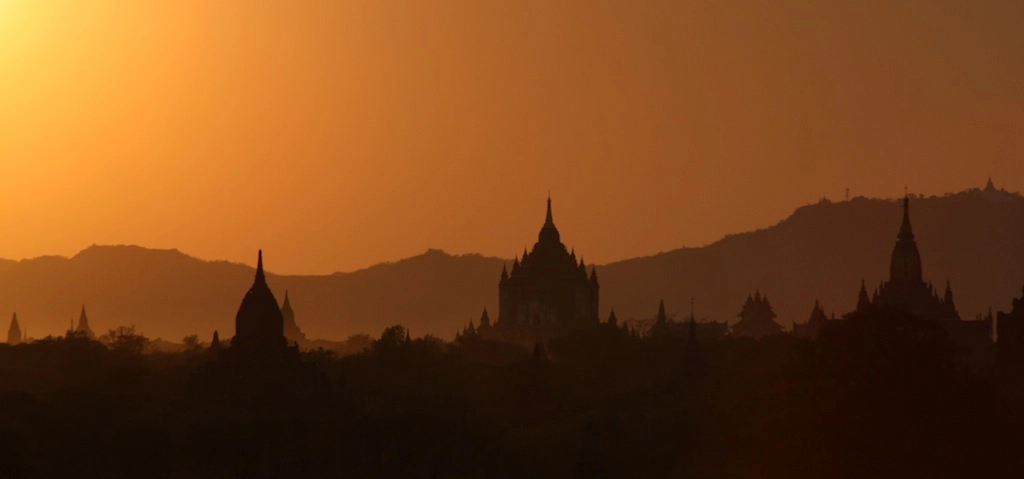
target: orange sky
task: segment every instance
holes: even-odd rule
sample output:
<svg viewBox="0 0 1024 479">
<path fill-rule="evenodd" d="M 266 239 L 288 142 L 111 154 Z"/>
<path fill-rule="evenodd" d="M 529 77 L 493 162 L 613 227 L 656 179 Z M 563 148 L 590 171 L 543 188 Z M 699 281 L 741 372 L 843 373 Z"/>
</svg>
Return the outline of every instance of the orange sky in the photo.
<svg viewBox="0 0 1024 479">
<path fill-rule="evenodd" d="M 122 243 L 181 250 L 198 257 L 253 263 L 257 247 L 268 251 L 269 269 L 281 273 L 320 273 L 349 270 L 420 253 L 429 247 L 510 257 L 535 241 L 549 189 L 562 238 L 589 262 L 606 262 L 714 241 L 725 234 L 772 225 L 799 206 L 826 197 L 839 200 L 848 186 L 854 195 L 897 196 L 908 183 L 913 193 L 940 194 L 983 184 L 987 176 L 1014 192 L 1024 187 L 1024 3 L 987 1 L 598 2 L 368 1 L 0 1 L 0 258 L 74 253 L 90 244 Z"/>
</svg>

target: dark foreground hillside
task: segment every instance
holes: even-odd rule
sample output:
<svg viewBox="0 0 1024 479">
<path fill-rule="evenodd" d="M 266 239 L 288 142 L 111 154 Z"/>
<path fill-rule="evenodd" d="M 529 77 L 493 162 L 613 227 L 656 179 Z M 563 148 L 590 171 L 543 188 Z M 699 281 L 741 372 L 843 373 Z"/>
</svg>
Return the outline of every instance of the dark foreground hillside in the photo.
<svg viewBox="0 0 1024 479">
<path fill-rule="evenodd" d="M 222 376 L 220 386 L 197 379 L 225 364 L 225 356 L 204 348 L 171 355 L 146 355 L 81 339 L 51 339 L 12 347 L 0 344 L 0 477 L 259 477 L 462 478 L 861 477 L 1006 477 L 1016 464 L 1024 423 L 1013 384 L 992 372 L 971 373 L 958 367 L 950 341 L 937 326 L 892 312 L 878 311 L 828 325 L 817 342 L 800 341 L 785 333 L 761 340 L 691 337 L 678 326 L 641 339 L 609 324 L 550 342 L 532 351 L 468 336 L 453 344 L 429 337 L 409 340 L 403 327 L 388 328 L 365 353 L 341 358 L 320 351 L 302 354 L 303 379 L 278 375 L 272 362 Z"/>
</svg>

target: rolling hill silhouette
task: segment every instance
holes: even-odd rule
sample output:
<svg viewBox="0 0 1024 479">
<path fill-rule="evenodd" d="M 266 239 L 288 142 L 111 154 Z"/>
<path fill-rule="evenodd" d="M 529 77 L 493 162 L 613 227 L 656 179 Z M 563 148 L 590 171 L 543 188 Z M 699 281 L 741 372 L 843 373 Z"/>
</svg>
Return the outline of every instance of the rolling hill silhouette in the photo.
<svg viewBox="0 0 1024 479">
<path fill-rule="evenodd" d="M 768 295 L 782 325 L 807 321 L 816 298 L 824 308 L 838 316 L 853 310 L 862 278 L 870 294 L 889 273 L 889 260 L 903 214 L 899 200 L 856 198 L 835 204 L 826 200 L 797 209 L 790 217 L 769 228 L 726 237 L 706 247 L 679 249 L 653 256 L 622 261 L 599 268 L 602 280 L 602 308 L 615 307 L 619 318 L 634 316 L 654 317 L 659 297 L 664 297 L 669 312 L 676 311 L 679 318 L 688 313 L 690 296 L 695 298 L 698 317 L 734 322 L 743 300 L 757 289 Z M 1011 298 L 1019 294 L 1024 276 L 1024 197 L 1003 191 L 974 189 L 940 197 L 912 198 L 910 215 L 923 263 L 924 279 L 931 282 L 941 295 L 950 280 L 961 318 L 972 319 L 979 313 L 1009 308 Z"/>
<path fill-rule="evenodd" d="M 695 297 L 698 317 L 734 322 L 744 298 L 757 289 L 768 295 L 783 325 L 806 320 L 816 299 L 838 315 L 852 310 L 862 277 L 871 291 L 888 273 L 889 258 L 902 213 L 898 200 L 857 198 L 840 203 L 824 201 L 797 209 L 792 216 L 769 228 L 728 236 L 706 247 L 681 249 L 599 266 L 602 319 L 613 306 L 620 319 L 654 316 L 660 298 L 664 298 L 670 315 L 688 315 L 690 296 Z M 250 266 L 194 258 L 175 250 L 155 250 L 132 246 L 93 246 L 70 258 L 49 256 L 20 261 L 0 260 L 0 318 L 17 311 L 22 326 L 33 337 L 63 334 L 84 303 L 97 335 L 115 326 L 134 324 L 144 335 L 174 340 L 196 333 L 206 342 L 215 328 L 228 338 L 233 332 L 236 309 L 253 276 Z M 494 319 L 497 309 L 497 282 L 505 260 L 477 255 L 453 256 L 435 249 L 421 255 L 352 272 L 321 276 L 283 276 L 273 274 L 273 251 L 267 255 L 268 282 L 280 302 L 288 289 L 298 324 L 310 338 L 339 340 L 362 331 L 376 337 L 387 326 L 400 323 L 410 328 L 414 335 L 429 334 L 449 338 L 487 307 Z M 911 199 L 911 215 L 924 265 L 924 276 L 941 292 L 951 280 L 957 306 L 965 319 L 992 308 L 1007 310 L 1010 299 L 1019 293 L 1024 277 L 1024 197 L 1003 191 L 974 189 L 947 196 Z"/>
</svg>

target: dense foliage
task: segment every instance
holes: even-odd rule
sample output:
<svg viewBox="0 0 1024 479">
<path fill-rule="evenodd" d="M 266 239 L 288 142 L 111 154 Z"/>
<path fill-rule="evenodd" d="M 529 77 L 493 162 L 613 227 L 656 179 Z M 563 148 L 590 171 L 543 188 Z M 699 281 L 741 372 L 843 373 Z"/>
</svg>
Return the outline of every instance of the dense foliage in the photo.
<svg viewBox="0 0 1024 479">
<path fill-rule="evenodd" d="M 252 364 L 219 352 L 194 347 L 175 354 L 141 354 L 131 341 L 114 348 L 83 338 L 52 338 L 0 349 L 0 477 L 378 477 L 515 478 L 620 477 L 951 477 L 996 476 L 1013 465 L 1024 421 L 998 378 L 987 371 L 968 371 L 956 360 L 955 349 L 941 329 L 894 312 L 874 311 L 828 325 L 817 341 L 803 341 L 784 333 L 760 339 L 726 338 L 689 340 L 686 328 L 669 329 L 640 339 L 608 324 L 545 343 L 542 351 L 465 336 L 452 344 L 433 337 L 410 338 L 402 326 L 388 328 L 367 351 L 341 358 L 322 349 Z"/>
</svg>

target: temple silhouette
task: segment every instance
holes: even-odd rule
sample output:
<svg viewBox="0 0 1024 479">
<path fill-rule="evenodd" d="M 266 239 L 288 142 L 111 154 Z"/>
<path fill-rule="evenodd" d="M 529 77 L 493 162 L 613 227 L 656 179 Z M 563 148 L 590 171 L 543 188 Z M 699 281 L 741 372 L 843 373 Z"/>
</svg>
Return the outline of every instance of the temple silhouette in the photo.
<svg viewBox="0 0 1024 479">
<path fill-rule="evenodd" d="M 18 313 L 14 312 L 12 318 L 8 331 L 7 344 L 12 345 L 17 345 L 23 341 L 23 336 L 21 328 L 18 322 L 17 314 Z"/>
<path fill-rule="evenodd" d="M 776 315 L 766 295 L 762 295 L 758 290 L 753 296 L 748 295 L 739 314 L 740 321 L 731 326 L 731 335 L 739 337 L 750 337 L 757 339 L 783 332 L 782 326 L 775 321 Z"/>
<path fill-rule="evenodd" d="M 798 337 L 805 339 L 816 339 L 821 330 L 828 321 L 833 321 L 836 319 L 834 315 L 830 318 L 826 315 L 824 309 L 820 304 L 816 299 L 810 317 L 805 323 L 793 322 L 793 334 Z"/>
<path fill-rule="evenodd" d="M 67 333 L 67 337 L 76 337 L 92 339 L 96 337 L 89 324 L 88 317 L 86 313 L 85 305 L 83 304 L 80 314 L 78 325 L 77 327 L 74 326 L 74 322 L 72 321 L 71 326 Z"/>
<path fill-rule="evenodd" d="M 902 202 L 903 217 L 890 260 L 890 272 L 888 281 L 883 281 L 869 298 L 863 280 L 858 295 L 857 312 L 877 308 L 891 308 L 906 312 L 920 319 L 933 321 L 941 325 L 958 345 L 970 354 L 972 361 L 989 360 L 993 353 L 992 341 L 993 323 L 991 317 L 974 320 L 962 320 L 955 306 L 952 289 L 948 280 L 944 292 L 941 297 L 932 284 L 924 281 L 922 262 L 910 220 L 909 197 L 905 195 Z"/>
<path fill-rule="evenodd" d="M 564 247 L 553 222 L 550 203 L 537 243 L 500 276 L 498 316 L 485 309 L 450 342 L 427 334 L 415 339 L 403 325 L 390 326 L 365 349 L 349 354 L 300 347 L 307 337 L 298 327 L 288 291 L 278 304 L 260 252 L 252 281 L 236 285 L 235 333 L 214 331 L 209 349 L 199 348 L 196 336 L 185 351 L 151 354 L 84 339 L 91 331 L 85 307 L 66 338 L 46 338 L 26 344 L 24 324 L 12 316 L 7 345 L 0 344 L 0 431 L 0 477 L 708 477 L 1011 477 L 1021 436 L 1020 404 L 1024 404 L 1024 294 L 999 316 L 998 369 L 956 367 L 957 356 L 981 364 L 974 341 L 995 350 L 989 334 L 994 320 L 964 321 L 956 309 L 950 285 L 942 295 L 926 282 L 909 215 L 909 198 L 903 198 L 903 218 L 890 261 L 889 276 L 872 295 L 862 281 L 857 310 L 838 321 L 816 299 L 809 318 L 786 335 L 765 292 L 749 293 L 734 324 L 697 319 L 692 295 L 687 316 L 673 310 L 672 300 L 651 302 L 647 316 L 620 321 L 613 308 L 603 324 L 596 317 L 599 291 L 596 272 Z"/>
<path fill-rule="evenodd" d="M 285 335 L 285 317 L 266 281 L 266 275 L 263 270 L 263 252 L 259 251 L 256 266 L 256 273 L 252 286 L 243 298 L 238 312 L 234 318 L 234 336 L 230 342 L 230 347 L 224 348 L 216 331 L 211 348 L 218 358 L 201 365 L 189 380 L 190 398 L 227 408 L 233 413 L 251 413 L 253 418 L 269 411 L 282 411 L 308 400 L 324 390 L 324 382 L 314 366 L 302 360 L 297 346 L 290 345 Z"/>
<path fill-rule="evenodd" d="M 262 250 L 258 254 L 257 270 L 253 284 L 244 297 L 236 316 L 236 333 L 232 340 L 232 349 L 243 354 L 275 353 L 286 346 L 286 340 L 284 334 L 284 317 L 272 292 L 267 284 L 263 267 Z"/>
<path fill-rule="evenodd" d="M 504 266 L 498 283 L 499 297 L 499 311 L 497 320 L 492 326 L 485 309 L 478 332 L 485 338 L 515 342 L 527 345 L 535 343 L 538 338 L 551 338 L 579 328 L 598 324 L 599 286 L 596 270 L 592 265 L 588 274 L 586 265 L 582 258 L 577 259 L 575 251 L 569 251 L 561 241 L 560 234 L 553 220 L 550 196 L 547 201 L 546 217 L 532 250 L 523 252 L 522 258 L 515 258 L 510 272 Z"/>
<path fill-rule="evenodd" d="M 909 208 L 909 197 L 905 196 L 903 200 L 904 215 L 890 261 L 890 271 L 889 280 L 881 283 L 872 298 L 871 304 L 877 306 L 892 306 L 910 313 L 919 318 L 946 322 L 959 321 L 960 317 L 955 307 L 952 290 L 948 281 L 941 299 L 933 286 L 923 280 L 922 262 L 910 221 Z"/>
<path fill-rule="evenodd" d="M 294 310 L 291 305 L 288 291 L 286 289 L 284 299 L 280 309 L 283 319 L 283 333 L 287 341 L 302 346 L 306 344 L 307 339 L 305 334 L 296 323 Z"/>
</svg>

